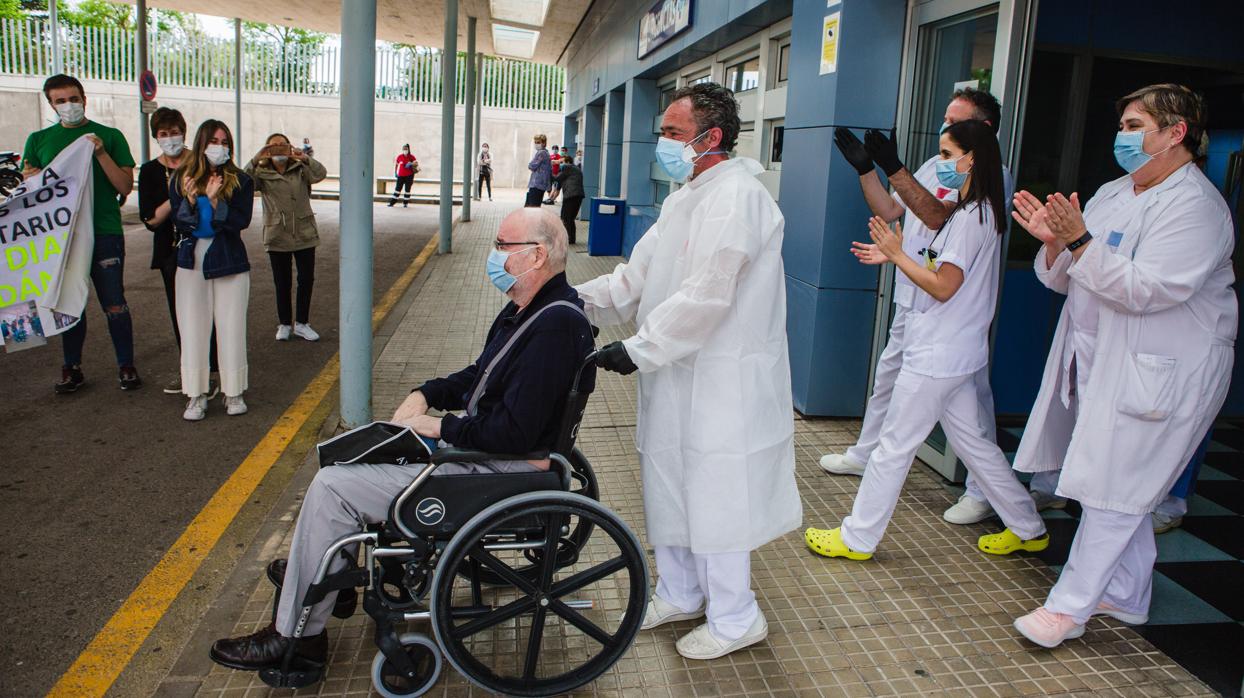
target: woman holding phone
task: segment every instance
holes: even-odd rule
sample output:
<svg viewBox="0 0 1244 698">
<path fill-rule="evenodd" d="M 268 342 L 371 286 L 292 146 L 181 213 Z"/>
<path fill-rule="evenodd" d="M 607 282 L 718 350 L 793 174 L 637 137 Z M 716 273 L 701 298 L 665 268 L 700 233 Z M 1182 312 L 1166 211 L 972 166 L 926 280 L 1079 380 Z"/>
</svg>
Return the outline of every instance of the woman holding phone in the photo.
<svg viewBox="0 0 1244 698">
<path fill-rule="evenodd" d="M 263 242 L 270 261 L 275 286 L 278 318 L 276 341 L 288 341 L 292 335 L 316 342 L 320 337 L 308 322 L 314 278 L 315 250 L 319 242 L 317 225 L 310 199 L 311 187 L 326 177 L 326 167 L 300 149 L 293 148 L 285 135 L 274 132 L 246 166 L 245 172 L 252 177 L 263 202 Z M 291 307 L 292 265 L 297 267 L 296 306 Z"/>
</svg>

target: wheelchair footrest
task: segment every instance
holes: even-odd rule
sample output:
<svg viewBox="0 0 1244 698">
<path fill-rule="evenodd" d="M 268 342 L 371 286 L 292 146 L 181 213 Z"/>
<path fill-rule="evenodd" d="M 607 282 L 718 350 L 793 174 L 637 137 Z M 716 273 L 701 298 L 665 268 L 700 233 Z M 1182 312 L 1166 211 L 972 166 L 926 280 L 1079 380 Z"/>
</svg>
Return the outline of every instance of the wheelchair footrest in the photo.
<svg viewBox="0 0 1244 698">
<path fill-rule="evenodd" d="M 278 667 L 263 669 L 258 672 L 261 681 L 270 687 L 296 689 L 312 685 L 320 681 L 323 674 L 323 667 L 308 667 L 300 669 L 294 669 L 284 672 Z"/>
</svg>

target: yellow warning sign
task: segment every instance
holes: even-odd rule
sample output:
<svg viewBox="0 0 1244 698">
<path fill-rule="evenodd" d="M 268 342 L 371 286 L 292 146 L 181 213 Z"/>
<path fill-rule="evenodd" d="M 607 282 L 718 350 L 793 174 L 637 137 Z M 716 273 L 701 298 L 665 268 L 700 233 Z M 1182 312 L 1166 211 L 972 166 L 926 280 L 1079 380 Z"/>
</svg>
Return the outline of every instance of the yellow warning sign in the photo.
<svg viewBox="0 0 1244 698">
<path fill-rule="evenodd" d="M 821 55 L 819 75 L 823 75 L 836 72 L 839 38 L 841 31 L 841 12 L 835 12 L 825 17 L 823 22 Z"/>
</svg>

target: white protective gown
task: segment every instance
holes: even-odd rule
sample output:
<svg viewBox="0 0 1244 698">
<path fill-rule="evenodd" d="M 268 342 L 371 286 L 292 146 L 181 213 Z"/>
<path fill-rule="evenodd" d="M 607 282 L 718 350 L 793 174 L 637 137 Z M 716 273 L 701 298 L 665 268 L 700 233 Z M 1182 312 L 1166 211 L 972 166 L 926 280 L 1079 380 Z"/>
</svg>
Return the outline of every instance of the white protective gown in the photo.
<svg viewBox="0 0 1244 698">
<path fill-rule="evenodd" d="M 664 201 L 660 216 L 635 247 L 630 260 L 610 273 L 576 287 L 591 321 L 605 326 L 635 320 L 639 331 L 623 343 L 640 372 L 636 441 L 641 458 L 648 540 L 650 544 L 690 548 L 696 554 L 750 551 L 799 526 L 803 515 L 794 477 L 793 410 L 786 331 L 785 280 L 781 253 L 784 219 L 774 200 L 754 176 L 762 167 L 751 159 L 732 159 L 710 168 Z"/>
<path fill-rule="evenodd" d="M 1075 397 L 1078 405 L 1067 402 L 1067 344 L 1071 339 L 1071 302 L 1064 305 L 1044 371 L 1042 383 L 1014 462 L 1017 471 L 1038 472 L 1063 468 L 1057 493 L 1091 507 L 1129 514 L 1147 514 L 1164 498 L 1194 453 L 1225 400 L 1233 362 L 1238 316 L 1231 259 L 1235 237 L 1229 211 L 1220 194 L 1194 164 L 1187 164 L 1160 184 L 1136 196 L 1130 175 L 1104 185 L 1085 206 L 1085 224 L 1095 238 L 1077 262 L 1065 250 L 1048 269 L 1043 248 L 1034 262 L 1039 280 L 1060 294 L 1084 292 L 1098 307 L 1097 331 L 1087 381 Z"/>
</svg>

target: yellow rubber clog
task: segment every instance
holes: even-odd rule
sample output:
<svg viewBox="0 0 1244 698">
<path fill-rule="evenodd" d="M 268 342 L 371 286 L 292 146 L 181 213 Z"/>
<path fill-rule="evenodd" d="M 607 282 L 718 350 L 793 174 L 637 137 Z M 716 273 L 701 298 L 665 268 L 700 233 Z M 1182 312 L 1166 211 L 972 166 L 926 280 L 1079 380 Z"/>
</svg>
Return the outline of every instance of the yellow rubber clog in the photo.
<svg viewBox="0 0 1244 698">
<path fill-rule="evenodd" d="M 1008 528 L 1001 533 L 984 535 L 978 539 L 978 548 L 985 553 L 997 555 L 1006 555 L 1019 551 L 1038 552 L 1046 549 L 1049 544 L 1049 537 L 1048 533 L 1033 539 L 1022 539 Z"/>
<path fill-rule="evenodd" d="M 870 559 L 873 555 L 868 553 L 853 551 L 843 542 L 841 527 L 830 529 L 807 528 L 805 532 L 805 542 L 808 548 L 819 555 L 827 557 L 842 557 L 847 559 L 860 561 Z"/>
</svg>

